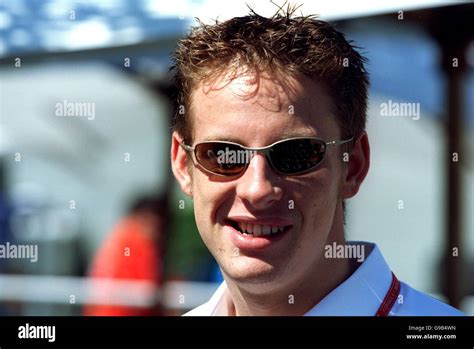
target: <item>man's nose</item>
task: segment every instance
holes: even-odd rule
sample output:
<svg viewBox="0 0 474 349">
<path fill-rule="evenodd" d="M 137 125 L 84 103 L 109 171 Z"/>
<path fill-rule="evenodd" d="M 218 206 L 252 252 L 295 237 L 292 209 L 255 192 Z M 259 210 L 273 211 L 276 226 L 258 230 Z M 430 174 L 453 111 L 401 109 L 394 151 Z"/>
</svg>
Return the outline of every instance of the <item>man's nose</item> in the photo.
<svg viewBox="0 0 474 349">
<path fill-rule="evenodd" d="M 244 201 L 246 201 L 252 205 L 255 209 L 263 209 L 267 208 L 277 201 L 281 199 L 283 192 L 281 187 L 277 185 L 278 181 L 278 175 L 273 170 L 263 154 L 257 154 L 252 157 L 248 166 L 244 174 L 238 179 L 237 190 L 237 195 Z"/>
</svg>

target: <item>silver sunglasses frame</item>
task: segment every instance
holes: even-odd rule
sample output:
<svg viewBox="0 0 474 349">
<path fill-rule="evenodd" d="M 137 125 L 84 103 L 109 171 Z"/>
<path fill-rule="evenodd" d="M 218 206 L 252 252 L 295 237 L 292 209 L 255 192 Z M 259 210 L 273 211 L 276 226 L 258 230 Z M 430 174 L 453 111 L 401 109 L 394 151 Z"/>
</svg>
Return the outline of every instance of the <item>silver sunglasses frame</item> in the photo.
<svg viewBox="0 0 474 349">
<path fill-rule="evenodd" d="M 324 161 L 327 148 L 331 146 L 339 146 L 350 142 L 354 140 L 354 136 L 345 140 L 335 140 L 327 142 L 317 137 L 296 137 L 280 140 L 269 145 L 268 146 L 255 148 L 246 147 L 238 143 L 226 141 L 219 141 L 219 140 L 199 142 L 194 146 L 190 146 L 183 143 L 180 143 L 184 150 L 192 154 L 192 160 L 194 165 L 199 167 L 206 172 L 213 175 L 230 178 L 239 177 L 246 171 L 249 165 L 248 161 L 241 172 L 235 175 L 226 175 L 212 172 L 199 163 L 196 156 L 196 147 L 201 144 L 214 143 L 228 144 L 241 147 L 244 150 L 264 154 L 272 169 L 277 173 L 284 176 L 296 176 L 304 174 L 313 170 L 319 166 Z M 280 143 L 298 139 L 309 139 L 321 141 L 325 146 L 323 158 L 319 163 L 312 167 L 303 171 L 295 173 L 284 173 L 276 169 L 269 154 L 272 147 Z"/>
</svg>

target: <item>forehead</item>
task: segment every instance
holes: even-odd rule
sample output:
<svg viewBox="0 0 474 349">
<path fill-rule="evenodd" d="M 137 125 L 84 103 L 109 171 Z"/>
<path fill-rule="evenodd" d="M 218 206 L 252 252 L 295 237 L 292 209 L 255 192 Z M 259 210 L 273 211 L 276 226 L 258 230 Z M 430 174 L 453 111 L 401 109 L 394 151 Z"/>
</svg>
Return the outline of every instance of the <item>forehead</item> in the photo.
<svg viewBox="0 0 474 349">
<path fill-rule="evenodd" d="M 249 145 L 253 142 L 272 142 L 277 140 L 294 136 L 321 136 L 338 134 L 338 129 L 332 102 L 323 85 L 316 82 L 304 76 L 279 78 L 275 75 L 262 73 L 258 75 L 252 74 L 244 74 L 233 76 L 224 74 L 213 81 L 203 82 L 196 86 L 192 94 L 190 115 L 192 120 L 193 138 L 197 141 L 216 139 L 240 141 Z M 267 144 L 258 144 L 262 146 Z"/>
</svg>

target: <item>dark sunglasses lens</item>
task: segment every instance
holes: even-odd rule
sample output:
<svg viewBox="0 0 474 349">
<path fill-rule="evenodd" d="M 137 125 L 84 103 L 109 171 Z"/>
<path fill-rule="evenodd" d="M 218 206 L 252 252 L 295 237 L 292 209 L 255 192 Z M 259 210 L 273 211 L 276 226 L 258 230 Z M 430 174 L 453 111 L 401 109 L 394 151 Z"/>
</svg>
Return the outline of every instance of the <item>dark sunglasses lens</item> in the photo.
<svg viewBox="0 0 474 349">
<path fill-rule="evenodd" d="M 240 174 L 245 168 L 250 159 L 250 152 L 236 145 L 226 143 L 212 142 L 207 143 L 201 143 L 196 145 L 195 152 L 197 162 L 207 170 L 213 173 L 221 175 L 231 176 Z"/>
<path fill-rule="evenodd" d="M 272 147 L 270 155 L 273 166 L 280 172 L 284 174 L 294 174 L 303 172 L 315 167 L 323 160 L 326 149 L 326 145 L 322 140 L 314 139 L 295 139 L 279 143 Z"/>
</svg>

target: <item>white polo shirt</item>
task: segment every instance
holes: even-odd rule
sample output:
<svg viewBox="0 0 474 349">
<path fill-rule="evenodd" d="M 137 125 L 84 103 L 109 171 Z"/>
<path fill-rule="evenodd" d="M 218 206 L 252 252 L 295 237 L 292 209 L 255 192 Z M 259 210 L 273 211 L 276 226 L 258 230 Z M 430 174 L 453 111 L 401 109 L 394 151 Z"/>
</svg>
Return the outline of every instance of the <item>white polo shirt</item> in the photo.
<svg viewBox="0 0 474 349">
<path fill-rule="evenodd" d="M 368 255 L 364 261 L 352 275 L 328 294 L 317 304 L 304 315 L 306 316 L 374 316 L 386 298 L 388 293 L 392 293 L 394 282 L 391 271 L 379 249 L 375 244 L 364 242 L 353 242 L 349 244 L 363 244 Z M 387 315 L 392 316 L 464 316 L 462 312 L 438 300 L 416 290 L 400 281 L 399 290 L 393 297 L 394 302 Z M 186 316 L 229 316 L 228 301 L 231 298 L 225 282 L 223 282 L 212 296 L 209 301 L 183 315 Z"/>
</svg>

